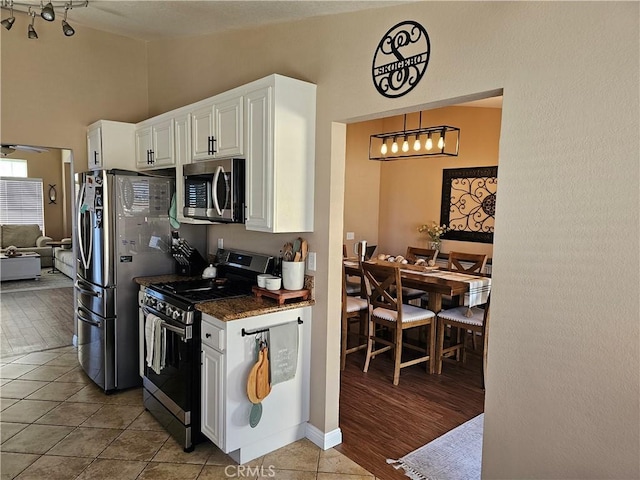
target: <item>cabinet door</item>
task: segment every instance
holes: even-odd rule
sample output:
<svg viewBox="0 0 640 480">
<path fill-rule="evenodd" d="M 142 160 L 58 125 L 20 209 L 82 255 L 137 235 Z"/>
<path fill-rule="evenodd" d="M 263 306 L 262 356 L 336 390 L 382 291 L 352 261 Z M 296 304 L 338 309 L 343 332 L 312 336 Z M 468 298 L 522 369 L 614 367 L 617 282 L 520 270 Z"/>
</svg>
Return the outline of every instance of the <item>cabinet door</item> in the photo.
<svg viewBox="0 0 640 480">
<path fill-rule="evenodd" d="M 153 125 L 152 134 L 153 138 L 152 159 L 152 165 L 155 167 L 168 167 L 174 165 L 174 122 L 172 118 Z"/>
<path fill-rule="evenodd" d="M 223 378 L 224 368 L 224 358 L 223 354 L 206 345 L 202 344 L 202 364 L 201 373 L 202 377 L 201 394 L 201 404 L 202 412 L 201 427 L 202 433 L 220 448 L 224 450 L 224 405 L 223 401 L 224 397 L 224 382 Z"/>
<path fill-rule="evenodd" d="M 98 169 L 102 167 L 102 162 L 101 127 L 97 127 L 88 131 L 87 136 L 88 158 L 88 167 L 91 169 Z"/>
<path fill-rule="evenodd" d="M 216 149 L 215 157 L 222 157 L 239 156 L 243 154 L 243 97 L 241 96 L 221 103 L 216 103 L 214 110 Z"/>
<path fill-rule="evenodd" d="M 271 231 L 273 227 L 273 129 L 271 117 L 272 101 L 272 88 L 268 87 L 245 95 L 245 132 L 247 137 L 246 154 L 246 230 Z"/>
<path fill-rule="evenodd" d="M 214 125 L 214 118 L 213 105 L 210 105 L 191 112 L 192 142 L 192 160 L 197 161 L 212 158 L 215 152 Z"/>
<path fill-rule="evenodd" d="M 136 166 L 139 169 L 146 169 L 152 166 L 152 126 L 147 126 L 136 130 L 135 134 Z"/>
<path fill-rule="evenodd" d="M 189 121 L 189 117 L 187 113 L 176 116 L 174 119 L 174 140 L 175 162 L 176 165 L 183 165 L 191 162 L 190 152 Z"/>
</svg>

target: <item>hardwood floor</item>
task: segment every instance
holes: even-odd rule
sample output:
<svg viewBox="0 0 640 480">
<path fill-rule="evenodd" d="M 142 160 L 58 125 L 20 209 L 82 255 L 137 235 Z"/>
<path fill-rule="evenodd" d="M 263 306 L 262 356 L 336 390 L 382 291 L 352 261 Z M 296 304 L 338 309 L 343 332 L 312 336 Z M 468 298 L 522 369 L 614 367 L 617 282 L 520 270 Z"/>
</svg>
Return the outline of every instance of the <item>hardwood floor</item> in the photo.
<svg viewBox="0 0 640 480">
<path fill-rule="evenodd" d="M 0 292 L 0 310 L 1 322 L 0 353 L 3 357 L 71 345 L 74 332 L 73 319 L 73 287 L 40 290 L 8 292 Z"/>
<path fill-rule="evenodd" d="M 399 386 L 393 387 L 393 366 L 390 354 L 381 355 L 373 360 L 367 374 L 362 372 L 365 357 L 364 352 L 357 352 L 347 356 L 347 363 L 341 378 L 340 419 L 343 441 L 336 449 L 368 470 L 380 479 L 399 480 L 407 479 L 403 472 L 386 463 L 386 459 L 397 459 L 422 446 L 483 412 L 484 392 L 480 386 L 481 362 L 471 355 L 465 366 L 446 361 L 441 375 L 427 375 L 424 364 L 404 368 L 401 373 Z"/>
</svg>

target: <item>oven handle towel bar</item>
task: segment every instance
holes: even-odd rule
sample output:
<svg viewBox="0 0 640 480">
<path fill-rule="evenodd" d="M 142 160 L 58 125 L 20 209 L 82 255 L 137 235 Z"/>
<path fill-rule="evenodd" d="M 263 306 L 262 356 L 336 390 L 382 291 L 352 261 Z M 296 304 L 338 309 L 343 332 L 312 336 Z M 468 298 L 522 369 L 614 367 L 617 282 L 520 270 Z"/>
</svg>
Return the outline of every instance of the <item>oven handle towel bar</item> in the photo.
<svg viewBox="0 0 640 480">
<path fill-rule="evenodd" d="M 163 320 L 160 325 L 161 327 L 171 331 L 180 335 L 183 342 L 186 342 L 192 338 L 191 327 L 189 326 L 185 328 L 179 328 L 167 323 Z M 154 313 L 143 307 L 142 309 L 145 314 L 149 314 Z"/>
<path fill-rule="evenodd" d="M 272 328 L 280 325 L 275 325 L 273 326 L 268 328 L 250 331 L 246 331 L 243 327 L 241 332 L 243 337 L 249 335 L 254 335 L 259 333 L 268 332 L 270 328 Z M 298 316 L 297 322 L 299 325 L 304 323 L 303 322 Z"/>
</svg>

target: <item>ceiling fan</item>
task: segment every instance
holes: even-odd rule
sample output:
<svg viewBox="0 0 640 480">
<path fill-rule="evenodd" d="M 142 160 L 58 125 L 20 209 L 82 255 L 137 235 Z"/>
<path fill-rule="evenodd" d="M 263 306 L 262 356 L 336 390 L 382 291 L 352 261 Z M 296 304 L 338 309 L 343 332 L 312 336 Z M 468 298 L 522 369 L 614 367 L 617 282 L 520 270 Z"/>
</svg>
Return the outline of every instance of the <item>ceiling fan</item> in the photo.
<svg viewBox="0 0 640 480">
<path fill-rule="evenodd" d="M 48 152 L 48 149 L 44 148 L 24 145 L 8 144 L 2 144 L 0 147 L 0 153 L 2 157 L 6 157 L 6 156 L 10 155 L 16 151 L 22 151 L 40 153 L 44 152 Z"/>
</svg>

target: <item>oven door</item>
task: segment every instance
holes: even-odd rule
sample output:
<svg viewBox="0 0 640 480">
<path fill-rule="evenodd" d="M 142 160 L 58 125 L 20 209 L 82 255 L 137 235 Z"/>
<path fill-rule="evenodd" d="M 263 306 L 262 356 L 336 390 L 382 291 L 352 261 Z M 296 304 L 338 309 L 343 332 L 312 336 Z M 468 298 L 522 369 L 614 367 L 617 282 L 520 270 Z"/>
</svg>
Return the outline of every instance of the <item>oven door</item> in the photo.
<svg viewBox="0 0 640 480">
<path fill-rule="evenodd" d="M 145 332 L 144 351 L 144 368 L 143 387 L 152 395 L 184 425 L 190 425 L 192 418 L 193 402 L 199 401 L 199 379 L 200 375 L 199 354 L 200 343 L 199 322 L 189 325 L 182 324 L 145 306 L 141 308 L 141 331 Z M 156 323 L 156 328 L 160 328 L 161 338 L 161 343 L 164 348 L 164 363 L 157 373 L 147 362 L 149 349 L 153 347 L 153 343 L 147 336 L 146 324 L 154 318 L 150 314 L 160 319 L 160 323 Z M 157 350 L 153 353 L 162 355 L 162 351 Z"/>
</svg>

